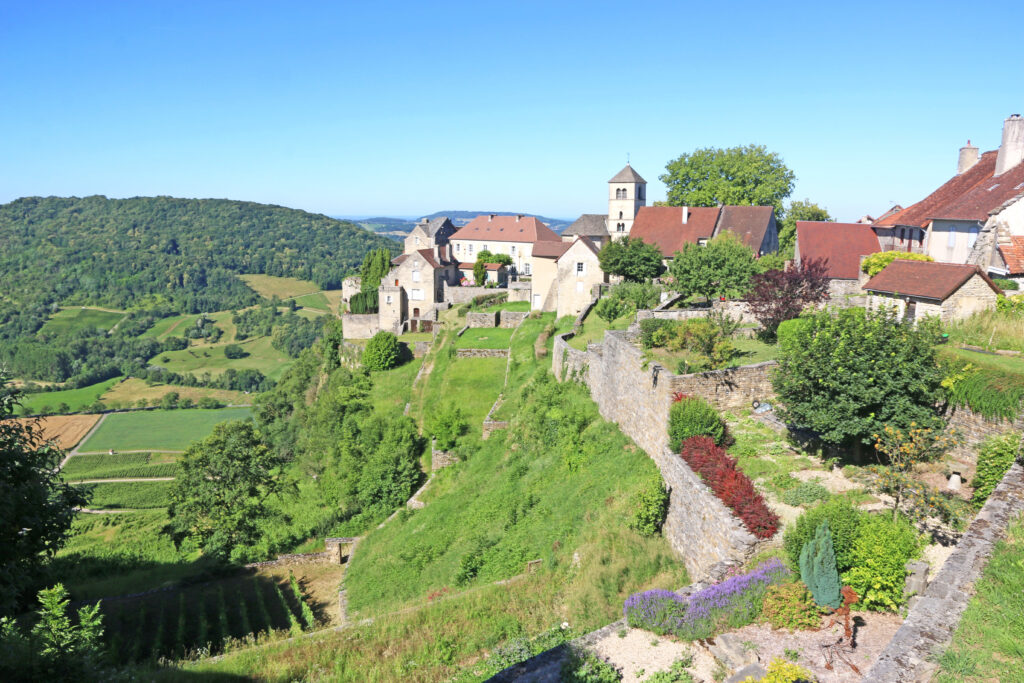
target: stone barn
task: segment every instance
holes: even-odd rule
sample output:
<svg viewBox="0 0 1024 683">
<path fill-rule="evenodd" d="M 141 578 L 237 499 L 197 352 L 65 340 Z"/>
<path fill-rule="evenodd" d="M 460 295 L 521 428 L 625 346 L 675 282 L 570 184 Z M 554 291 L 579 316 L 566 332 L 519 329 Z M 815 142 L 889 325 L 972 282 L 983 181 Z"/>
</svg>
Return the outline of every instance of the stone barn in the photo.
<svg viewBox="0 0 1024 683">
<path fill-rule="evenodd" d="M 868 297 L 868 308 L 875 309 L 883 306 L 895 306 L 902 317 L 911 320 L 917 320 L 929 316 L 938 316 L 944 323 L 966 318 L 978 312 L 995 308 L 1000 289 L 978 266 L 972 265 L 900 260 L 896 260 L 862 286 Z"/>
</svg>

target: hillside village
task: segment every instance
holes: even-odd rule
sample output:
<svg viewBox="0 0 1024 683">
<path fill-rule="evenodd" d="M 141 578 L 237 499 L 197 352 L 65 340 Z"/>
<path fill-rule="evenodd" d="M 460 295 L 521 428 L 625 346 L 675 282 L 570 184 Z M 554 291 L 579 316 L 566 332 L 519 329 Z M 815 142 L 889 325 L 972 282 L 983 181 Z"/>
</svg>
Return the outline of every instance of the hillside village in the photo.
<svg viewBox="0 0 1024 683">
<path fill-rule="evenodd" d="M 229 257 L 113 306 L 75 291 L 63 300 L 40 285 L 31 306 L 1 308 L 0 354 L 19 374 L 0 369 L 3 448 L 35 466 L 50 494 L 22 485 L 16 494 L 55 514 L 52 530 L 12 521 L 33 544 L 4 579 L 1 673 L 29 681 L 50 669 L 83 680 L 618 681 L 639 682 L 1016 680 L 1022 668 L 1024 537 L 1024 295 L 1015 293 L 1024 278 L 1024 117 L 1006 118 L 998 150 L 962 147 L 952 177 L 924 199 L 853 223 L 802 220 L 772 204 L 648 205 L 647 180 L 628 164 L 607 181 L 607 212 L 583 214 L 558 234 L 528 213 L 422 218 L 398 245 L 327 217 L 274 212 L 311 233 L 275 254 L 261 243 L 260 258 Z M 151 220 L 108 220 L 173 274 L 182 256 L 205 253 L 201 239 L 166 239 Z M 82 204 L 36 206 L 35 198 L 0 221 L 13 234 L 51 234 L 83 213 Z M 358 241 L 362 267 L 332 268 L 331 236 Z M 175 214 L 216 236 L 209 205 L 179 206 Z M 89 211 L 140 212 L 146 206 L 87 197 Z M 69 269 L 85 267 L 47 242 Z M 76 280 L 102 293 L 92 270 Z M 217 206 L 218 215 L 258 207 Z M 71 646 L 45 648 L 58 634 Z"/>
</svg>

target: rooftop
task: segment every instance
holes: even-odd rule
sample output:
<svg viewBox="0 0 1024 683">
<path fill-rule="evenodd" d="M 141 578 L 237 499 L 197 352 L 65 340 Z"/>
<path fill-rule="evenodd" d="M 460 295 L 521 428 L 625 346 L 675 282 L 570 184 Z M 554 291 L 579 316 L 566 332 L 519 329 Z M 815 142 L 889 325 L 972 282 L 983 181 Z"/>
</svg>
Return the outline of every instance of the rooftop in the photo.
<svg viewBox="0 0 1024 683">
<path fill-rule="evenodd" d="M 881 251 L 878 238 L 871 226 L 860 223 L 842 223 L 818 221 L 797 221 L 796 226 L 797 243 L 801 261 L 812 259 L 825 259 L 827 263 L 827 274 L 832 279 L 858 279 L 860 270 L 860 257 Z"/>
<path fill-rule="evenodd" d="M 863 285 L 863 290 L 885 293 L 904 295 L 943 301 L 953 294 L 974 275 L 980 275 L 997 294 L 1002 292 L 977 266 L 972 265 L 903 260 L 897 259 Z"/>
<path fill-rule="evenodd" d="M 475 218 L 452 235 L 451 239 L 490 240 L 500 242 L 527 242 L 532 243 L 546 241 L 560 241 L 560 238 L 543 223 L 534 217 L 519 215 L 508 216 L 489 214 L 484 214 Z"/>
</svg>

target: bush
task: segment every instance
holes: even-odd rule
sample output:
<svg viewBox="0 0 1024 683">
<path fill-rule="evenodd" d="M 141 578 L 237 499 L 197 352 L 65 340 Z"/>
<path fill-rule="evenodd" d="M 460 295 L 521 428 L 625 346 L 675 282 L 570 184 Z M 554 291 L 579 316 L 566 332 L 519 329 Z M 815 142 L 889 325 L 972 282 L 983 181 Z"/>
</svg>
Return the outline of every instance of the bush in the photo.
<svg viewBox="0 0 1024 683">
<path fill-rule="evenodd" d="M 607 294 L 609 298 L 621 301 L 634 310 L 651 309 L 659 305 L 662 289 L 648 282 L 641 283 L 637 282 L 623 282 L 611 288 Z"/>
<path fill-rule="evenodd" d="M 1012 465 L 1016 457 L 1021 440 L 1021 435 L 1015 432 L 1009 432 L 1004 434 L 987 438 L 980 446 L 978 456 L 976 475 L 971 485 L 975 489 L 973 494 L 972 503 L 977 507 L 981 507 Z"/>
<path fill-rule="evenodd" d="M 671 591 L 660 589 L 654 589 L 631 595 L 625 602 L 623 610 L 627 622 L 631 627 L 644 629 L 660 635 L 674 634 L 686 610 L 686 600 L 681 596 Z"/>
<path fill-rule="evenodd" d="M 573 650 L 570 656 L 565 662 L 562 667 L 559 680 L 563 683 L 616 683 L 622 680 L 622 676 L 610 665 L 591 653 L 580 653 Z"/>
<path fill-rule="evenodd" d="M 449 405 L 444 409 L 437 413 L 430 428 L 431 435 L 436 441 L 435 445 L 438 450 L 447 451 L 454 447 L 459 436 L 465 433 L 468 428 L 468 423 L 459 406 Z"/>
<path fill-rule="evenodd" d="M 374 335 L 367 343 L 362 355 L 362 362 L 365 367 L 371 370 L 385 370 L 395 367 L 398 363 L 400 352 L 398 338 L 392 332 L 381 331 Z"/>
<path fill-rule="evenodd" d="M 841 602 L 839 574 L 837 570 L 831 534 L 826 519 L 817 529 L 814 537 L 802 549 L 799 560 L 801 578 L 811 592 L 816 604 L 823 607 L 838 608 Z"/>
<path fill-rule="evenodd" d="M 999 313 L 1013 313 L 1018 314 L 1024 312 L 1024 294 L 1019 294 L 1007 296 L 1001 294 L 997 296 L 997 304 L 996 308 Z"/>
<path fill-rule="evenodd" d="M 837 568 L 841 574 L 852 566 L 852 550 L 863 513 L 859 512 L 846 498 L 833 498 L 828 501 L 806 511 L 792 524 L 787 527 L 784 537 L 784 547 L 792 567 L 798 567 L 800 554 L 805 544 L 813 537 L 821 523 L 827 520 L 832 538 Z"/>
<path fill-rule="evenodd" d="M 693 640 L 710 638 L 723 631 L 738 628 L 754 622 L 760 615 L 766 592 L 770 586 L 786 582 L 792 574 L 775 558 L 759 565 L 749 573 L 732 577 L 718 584 L 706 588 L 691 596 L 687 603 L 685 613 L 676 628 L 675 635 L 684 640 Z"/>
<path fill-rule="evenodd" d="M 675 321 L 654 318 L 651 318 L 640 321 L 640 340 L 643 348 L 648 349 L 654 347 L 654 333 L 664 328 L 670 328 L 675 325 Z"/>
<path fill-rule="evenodd" d="M 1015 280 L 999 278 L 994 278 L 993 282 L 1004 291 L 1015 291 L 1019 290 L 1019 283 Z"/>
<path fill-rule="evenodd" d="M 877 611 L 895 611 L 905 602 L 904 589 L 906 574 L 905 564 L 919 553 L 921 543 L 917 531 L 907 518 L 898 515 L 895 520 L 888 514 L 869 514 L 861 521 L 850 557 L 852 568 L 843 574 L 843 583 L 853 588 L 860 597 L 859 608 Z"/>
<path fill-rule="evenodd" d="M 759 683 L 790 683 L 809 682 L 815 680 L 813 674 L 806 669 L 781 657 L 776 657 L 771 660 L 767 667 L 765 676 L 759 679 Z M 755 683 L 754 677 L 748 677 L 741 682 L 744 683 Z"/>
<path fill-rule="evenodd" d="M 653 673 L 648 677 L 644 679 L 644 683 L 694 683 L 694 679 L 686 669 L 692 664 L 693 660 L 692 655 L 687 655 L 673 662 L 668 671 L 662 671 Z"/>
<path fill-rule="evenodd" d="M 694 472 L 698 474 L 718 498 L 738 516 L 748 530 L 759 538 L 769 538 L 775 534 L 779 525 L 779 517 L 769 509 L 760 493 L 756 491 L 750 479 L 736 467 L 736 461 L 732 458 L 710 438 L 705 436 L 696 436 L 688 439 L 682 444 L 681 455 Z"/>
<path fill-rule="evenodd" d="M 217 399 L 209 396 L 203 396 L 198 399 L 197 403 L 197 407 L 204 409 L 215 409 L 224 407 L 225 404 Z"/>
<path fill-rule="evenodd" d="M 621 300 L 607 297 L 602 297 L 594 307 L 594 313 L 600 318 L 609 323 L 618 318 L 623 316 L 629 311 L 629 307 Z"/>
<path fill-rule="evenodd" d="M 628 526 L 644 536 L 652 536 L 659 533 L 666 517 L 669 503 L 669 496 L 660 475 L 650 478 L 643 488 L 632 496 L 630 503 L 632 511 Z"/>
<path fill-rule="evenodd" d="M 785 349 L 792 346 L 796 337 L 803 332 L 814 325 L 812 318 L 798 318 L 787 320 L 779 324 L 776 333 L 777 340 L 781 349 Z"/>
<path fill-rule="evenodd" d="M 821 623 L 821 612 L 814 602 L 806 585 L 800 581 L 790 583 L 770 586 L 766 593 L 761 614 L 762 620 L 768 622 L 774 629 L 805 630 L 818 628 Z"/>
<path fill-rule="evenodd" d="M 224 354 L 227 359 L 238 359 L 243 358 L 248 355 L 241 345 L 235 344 L 230 344 L 224 347 Z"/>
<path fill-rule="evenodd" d="M 349 303 L 349 309 L 351 313 L 356 314 L 377 313 L 379 309 L 379 294 L 377 290 L 361 292 L 351 296 Z"/>
<path fill-rule="evenodd" d="M 930 262 L 935 260 L 929 255 L 906 252 L 894 251 L 888 251 L 886 252 L 879 252 L 866 256 L 861 265 L 862 271 L 872 278 L 895 260 L 904 260 L 925 261 Z"/>
<path fill-rule="evenodd" d="M 713 407 L 700 397 L 684 397 L 671 405 L 669 419 L 669 433 L 670 447 L 674 452 L 679 450 L 682 443 L 687 439 L 694 436 L 709 436 L 718 446 L 724 441 L 726 429 L 725 424 Z"/>
<path fill-rule="evenodd" d="M 785 491 L 781 497 L 782 500 L 785 504 L 793 506 L 807 506 L 828 499 L 831 494 L 825 487 L 818 483 L 814 482 L 803 482 Z"/>
</svg>

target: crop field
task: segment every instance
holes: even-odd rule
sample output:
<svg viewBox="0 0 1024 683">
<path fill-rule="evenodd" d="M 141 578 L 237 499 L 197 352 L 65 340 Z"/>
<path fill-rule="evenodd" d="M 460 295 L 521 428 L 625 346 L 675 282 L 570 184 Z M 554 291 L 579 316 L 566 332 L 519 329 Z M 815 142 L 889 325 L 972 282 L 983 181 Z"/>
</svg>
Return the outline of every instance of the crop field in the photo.
<svg viewBox="0 0 1024 683">
<path fill-rule="evenodd" d="M 91 509 L 133 509 L 133 510 L 166 508 L 169 503 L 169 491 L 174 482 L 166 481 L 150 481 L 148 482 L 119 482 L 79 484 L 75 486 L 90 493 L 92 498 L 87 506 Z"/>
<path fill-rule="evenodd" d="M 242 639 L 251 634 L 282 630 L 298 633 L 315 627 L 316 617 L 298 582 L 278 581 L 259 575 L 249 575 L 195 586 L 179 591 L 162 592 L 138 598 L 105 600 L 101 602 L 105 629 L 104 639 L 113 658 L 120 663 L 157 659 L 161 657 L 180 658 L 190 652 L 206 647 L 213 653 L 221 651 L 223 641 L 228 638 Z"/>
<path fill-rule="evenodd" d="M 82 329 L 93 328 L 108 330 L 112 328 L 125 317 L 126 313 L 81 307 L 63 308 L 52 316 L 43 326 L 40 331 L 45 334 L 60 334 Z"/>
<path fill-rule="evenodd" d="M 168 317 L 156 321 L 153 326 L 144 332 L 141 337 L 154 337 L 161 341 L 165 339 L 169 336 L 182 336 L 185 330 L 194 323 L 198 316 L 194 314 L 187 314 Z"/>
<path fill-rule="evenodd" d="M 272 347 L 270 337 L 260 337 L 238 343 L 249 355 L 238 359 L 227 359 L 224 354 L 225 343 L 207 346 L 196 346 L 181 350 L 168 352 L 157 355 L 150 362 L 177 373 L 190 372 L 199 376 L 208 371 L 213 376 L 221 374 L 229 368 L 240 369 L 256 369 L 273 378 L 278 377 L 293 360 L 284 353 Z"/>
<path fill-rule="evenodd" d="M 42 418 L 22 418 L 20 422 L 33 422 L 41 430 L 44 439 L 56 441 L 59 447 L 66 450 L 73 448 L 83 438 L 99 419 L 100 415 L 71 415 L 69 416 L 53 416 Z"/>
<path fill-rule="evenodd" d="M 318 291 L 313 293 L 295 297 L 296 304 L 304 308 L 308 308 L 330 313 L 331 309 L 329 301 L 323 292 Z"/>
<path fill-rule="evenodd" d="M 84 452 L 126 451 L 130 450 L 145 451 L 160 450 L 183 451 L 192 443 L 203 438 L 212 432 L 214 425 L 223 421 L 245 419 L 251 415 L 251 408 L 227 408 L 215 410 L 197 410 L 143 411 L 109 414 L 99 428 L 79 449 Z"/>
<path fill-rule="evenodd" d="M 101 400 L 108 405 L 120 404 L 126 406 L 136 403 L 141 400 L 149 402 L 157 401 L 167 394 L 173 392 L 178 394 L 180 398 L 188 398 L 195 402 L 204 397 L 212 397 L 226 404 L 245 404 L 251 402 L 251 398 L 243 392 L 199 387 L 190 387 L 162 384 L 149 384 L 143 380 L 135 378 L 131 378 L 114 385 L 102 395 Z"/>
<path fill-rule="evenodd" d="M 103 394 L 119 382 L 122 378 L 118 377 L 82 388 L 57 391 L 24 394 L 21 398 L 22 409 L 25 414 L 34 414 L 40 412 L 45 408 L 55 409 L 62 404 L 66 404 L 71 411 L 77 411 L 87 408 L 100 399 Z"/>
<path fill-rule="evenodd" d="M 294 278 L 279 277 L 259 274 L 239 275 L 248 286 L 260 295 L 268 299 L 276 296 L 282 300 L 301 296 L 319 291 L 319 287 L 311 282 Z"/>
<path fill-rule="evenodd" d="M 455 342 L 456 348 L 505 349 L 509 347 L 510 340 L 514 329 L 510 328 L 470 328 L 460 337 L 456 338 Z"/>
<path fill-rule="evenodd" d="M 120 478 L 171 477 L 177 475 L 179 455 L 170 453 L 117 453 L 113 454 L 74 455 L 67 462 L 62 471 L 66 480 L 70 481 L 90 479 Z"/>
</svg>

